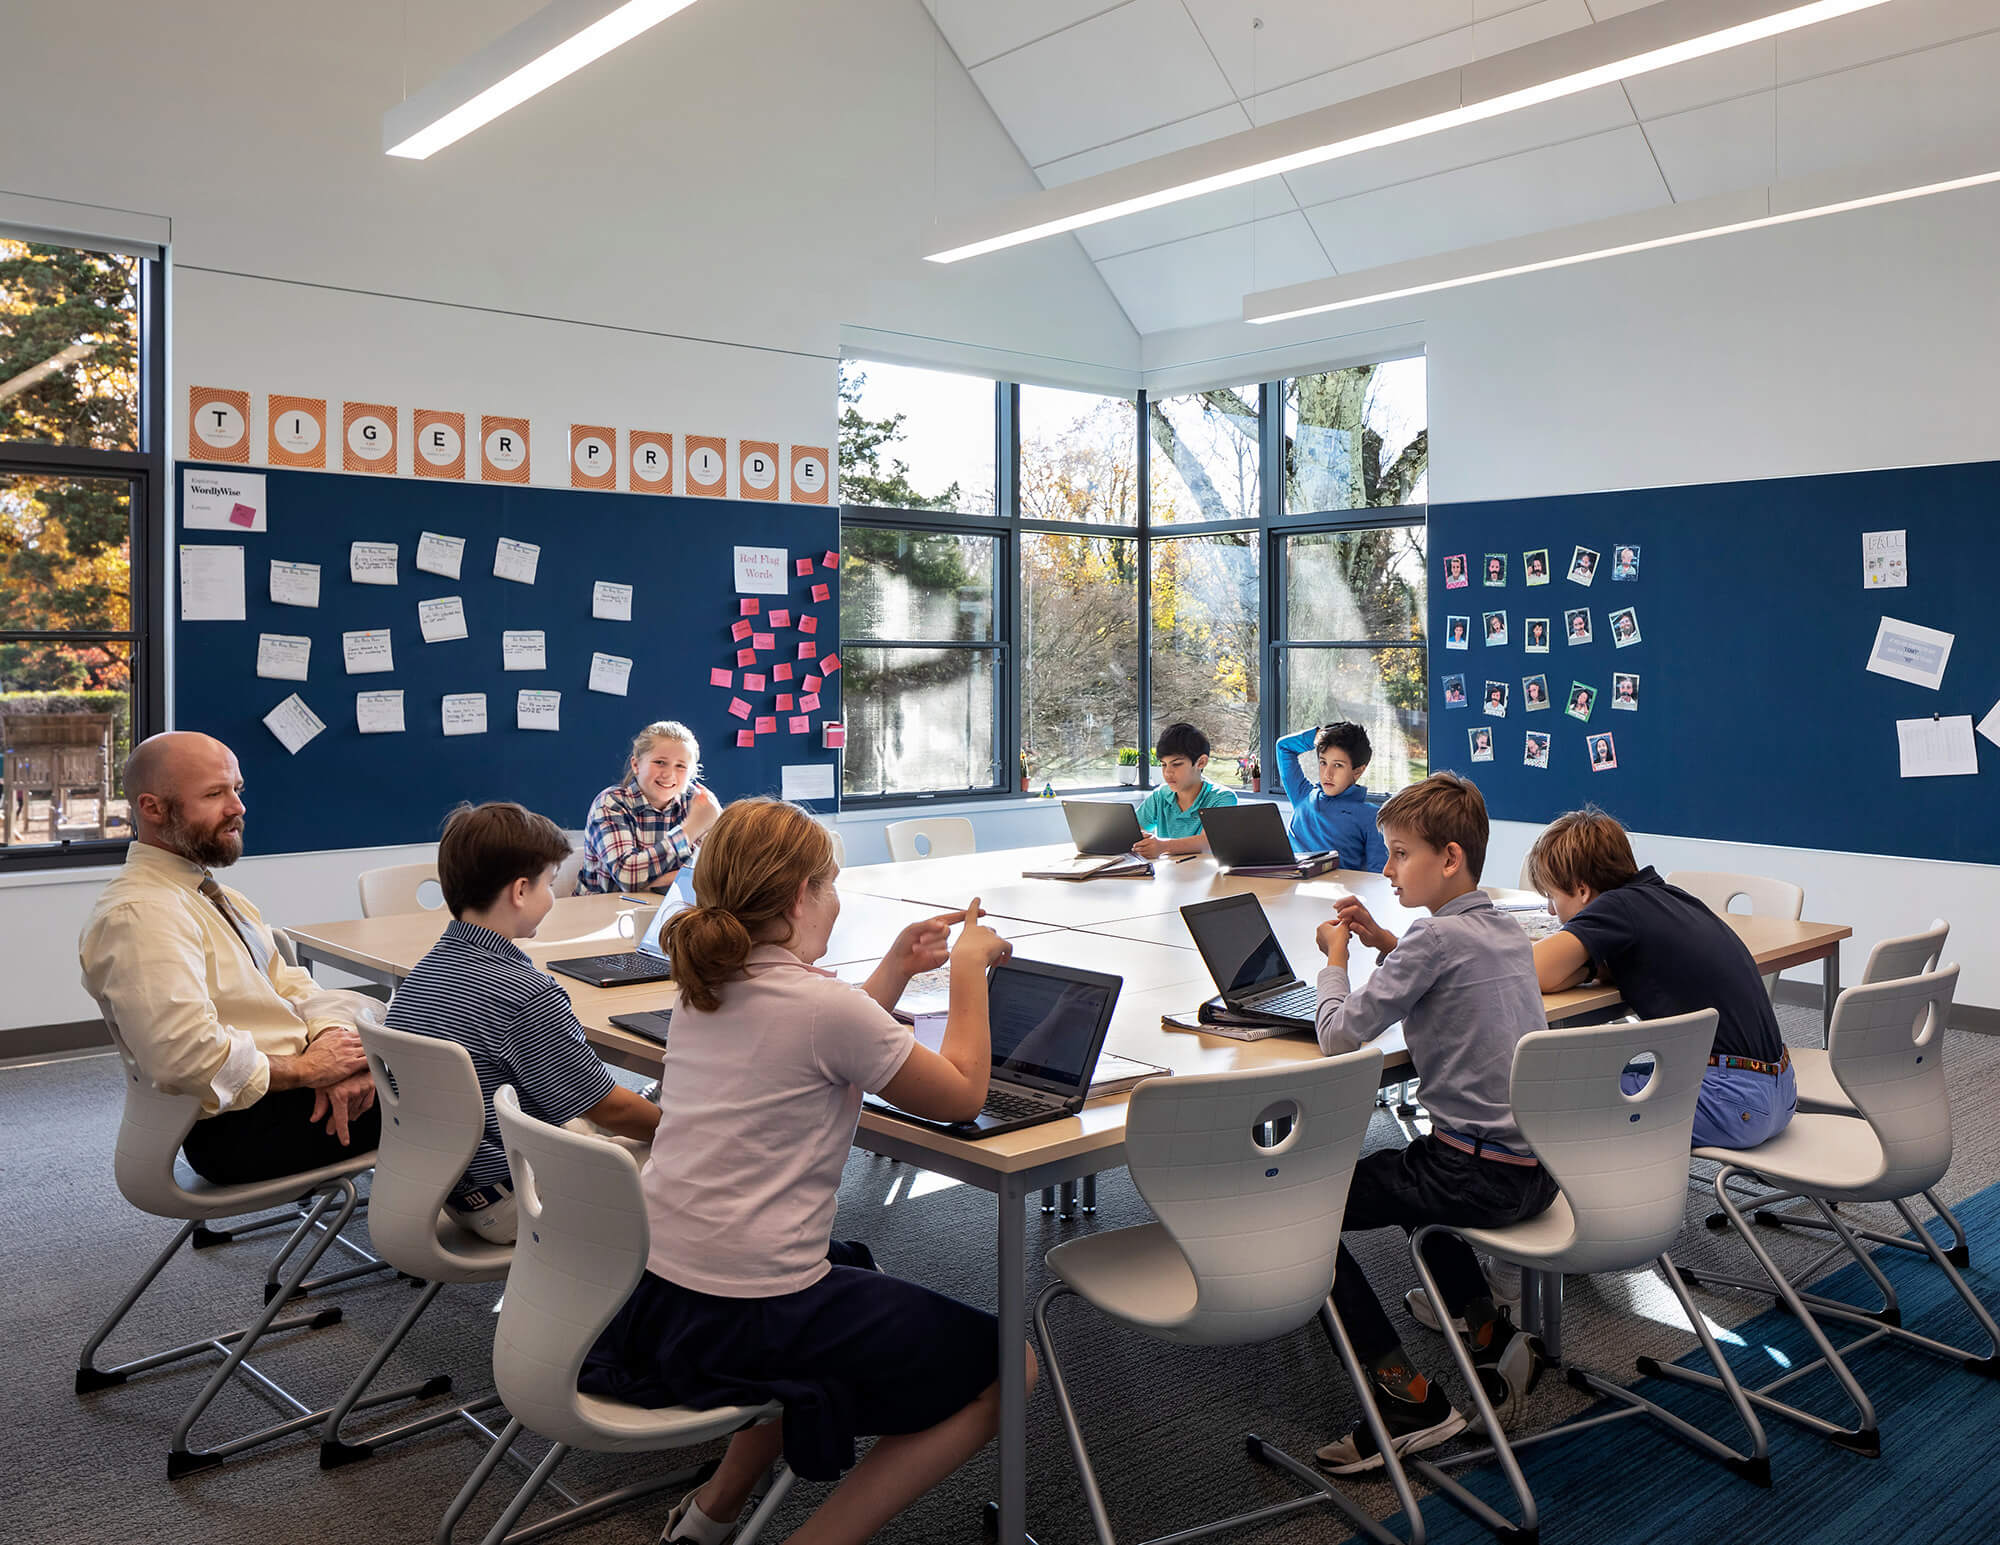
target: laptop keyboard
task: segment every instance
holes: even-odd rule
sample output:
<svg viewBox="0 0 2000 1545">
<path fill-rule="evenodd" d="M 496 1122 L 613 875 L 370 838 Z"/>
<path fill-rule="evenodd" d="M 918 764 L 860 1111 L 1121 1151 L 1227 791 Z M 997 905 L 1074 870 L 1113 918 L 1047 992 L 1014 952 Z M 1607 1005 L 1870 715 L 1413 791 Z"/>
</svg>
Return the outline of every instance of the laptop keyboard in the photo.
<svg viewBox="0 0 2000 1545">
<path fill-rule="evenodd" d="M 1310 1021 L 1315 1020 L 1317 1001 L 1316 988 L 1310 984 L 1302 984 L 1279 995 L 1261 1000 L 1250 1006 L 1258 1013 Z"/>
<path fill-rule="evenodd" d="M 591 966 L 608 977 L 636 977 L 657 978 L 668 964 L 658 957 L 642 952 L 596 957 Z"/>
<path fill-rule="evenodd" d="M 1050 1108 L 1047 1102 L 1027 1097 L 1013 1091 L 990 1088 L 982 1111 L 984 1115 L 1006 1120 L 1041 1114 Z"/>
</svg>

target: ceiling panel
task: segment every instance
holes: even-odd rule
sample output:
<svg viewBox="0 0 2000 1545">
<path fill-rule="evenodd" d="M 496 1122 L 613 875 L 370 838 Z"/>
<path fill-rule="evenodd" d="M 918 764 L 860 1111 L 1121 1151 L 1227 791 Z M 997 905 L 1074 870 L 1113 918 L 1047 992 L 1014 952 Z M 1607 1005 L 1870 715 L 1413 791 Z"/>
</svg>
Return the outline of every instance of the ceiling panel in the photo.
<svg viewBox="0 0 2000 1545">
<path fill-rule="evenodd" d="M 1129 0 L 1005 0 L 925 0 L 939 28 L 961 62 L 968 68 L 1125 4 Z"/>
<path fill-rule="evenodd" d="M 1782 88 L 1776 107 L 1777 167 L 1781 179 L 1874 160 L 1914 159 L 1946 150 L 1985 146 L 2000 163 L 2000 93 L 1993 85 L 2000 68 L 2000 31 L 1981 38 L 1894 59 Z"/>
<path fill-rule="evenodd" d="M 1560 33 L 1591 25 L 1592 11 L 1586 0 L 1541 0 L 1539 3 L 1505 11 L 1475 23 L 1473 39 L 1476 57 L 1485 58 L 1537 42 Z"/>
<path fill-rule="evenodd" d="M 1044 187 L 1055 187 L 1252 127 L 1249 115 L 1242 106 L 1234 103 L 1037 166 L 1035 170 Z"/>
<path fill-rule="evenodd" d="M 1340 272 L 1346 273 L 1664 204 L 1668 197 L 1640 129 L 1635 126 L 1311 208 L 1305 212 Z"/>
<path fill-rule="evenodd" d="M 1264 218 L 1299 207 L 1282 179 L 1273 178 L 1240 188 L 1230 189 L 1090 227 L 1077 233 L 1088 256 L 1102 258 Z"/>
<path fill-rule="evenodd" d="M 1029 163 L 1038 165 L 1231 103 L 1234 94 L 1179 0 L 1134 0 L 1129 4 L 1021 48 L 972 71 L 973 77 Z"/>
<path fill-rule="evenodd" d="M 1188 9 L 1240 98 L 1454 32 L 1469 30 L 1468 0 L 1400 0 L 1394 5 L 1330 4 L 1325 0 L 1187 0 Z M 1262 29 L 1253 29 L 1253 18 L 1262 20 Z"/>
<path fill-rule="evenodd" d="M 1768 184 L 1777 178 L 1774 144 L 1776 95 L 1765 92 L 1703 107 L 1646 123 L 1645 128 L 1675 202 L 1688 202 L 1714 195 Z"/>
<path fill-rule="evenodd" d="M 1303 214 L 1291 214 L 1107 259 L 1099 264 L 1100 272 L 1138 331 L 1154 332 L 1240 318 L 1242 296 L 1255 290 L 1329 277 L 1333 271 Z"/>
</svg>

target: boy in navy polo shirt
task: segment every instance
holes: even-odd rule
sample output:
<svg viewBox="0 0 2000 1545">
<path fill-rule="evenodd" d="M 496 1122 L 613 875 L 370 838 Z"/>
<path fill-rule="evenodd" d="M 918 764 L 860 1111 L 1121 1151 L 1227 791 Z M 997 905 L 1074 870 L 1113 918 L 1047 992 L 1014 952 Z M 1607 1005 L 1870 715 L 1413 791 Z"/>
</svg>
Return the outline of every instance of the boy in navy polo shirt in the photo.
<svg viewBox="0 0 2000 1545">
<path fill-rule="evenodd" d="M 1199 818 L 1201 809 L 1236 805 L 1236 796 L 1205 779 L 1211 748 L 1206 734 L 1187 722 L 1176 722 L 1163 730 L 1154 749 L 1164 783 L 1136 808 L 1137 823 L 1149 833 L 1133 849 L 1148 859 L 1166 855 L 1208 852 L 1210 846 Z"/>
<path fill-rule="evenodd" d="M 515 941 L 532 937 L 554 903 L 552 884 L 557 866 L 571 853 L 569 841 L 552 821 L 511 802 L 456 809 L 447 822 L 438 851 L 439 883 L 454 921 L 397 990 L 386 1016 L 390 1028 L 457 1041 L 470 1053 L 485 1104 L 485 1129 L 470 1165 L 447 1200 L 446 1210 L 458 1223 L 494 1243 L 515 1239 L 516 1212 L 508 1166 L 491 1102 L 501 1084 L 514 1084 L 525 1112 L 557 1125 L 584 1118 L 608 1133 L 649 1145 L 661 1115 L 658 1106 L 616 1083 L 589 1045 L 562 986 L 531 963 Z"/>
<path fill-rule="evenodd" d="M 1301 852 L 1336 851 L 1340 868 L 1381 872 L 1387 855 L 1361 780 L 1373 756 L 1370 739 L 1362 725 L 1339 722 L 1295 733 L 1277 742 L 1278 766 L 1285 794 L 1294 811 L 1289 831 L 1293 847 Z M 1318 782 L 1308 782 L 1300 766 L 1300 757 L 1310 749 L 1317 754 Z"/>
</svg>

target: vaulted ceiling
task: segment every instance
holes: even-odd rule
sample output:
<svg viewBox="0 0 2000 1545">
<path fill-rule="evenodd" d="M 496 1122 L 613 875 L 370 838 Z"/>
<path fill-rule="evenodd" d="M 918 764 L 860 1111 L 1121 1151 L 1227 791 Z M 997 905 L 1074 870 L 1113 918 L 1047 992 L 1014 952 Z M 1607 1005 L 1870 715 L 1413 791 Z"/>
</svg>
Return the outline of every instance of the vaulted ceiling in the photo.
<svg viewBox="0 0 2000 1545">
<path fill-rule="evenodd" d="M 1077 236 L 1137 330 L 1150 333 L 1238 318 L 1243 294 L 1860 163 L 2000 145 L 2000 0 L 1891 0 L 1890 4 L 1790 35 L 1468 127 L 1100 225 Z M 1652 3 L 1648 0 L 955 0 L 926 0 L 943 35 L 1046 188 L 1441 71 Z"/>
</svg>

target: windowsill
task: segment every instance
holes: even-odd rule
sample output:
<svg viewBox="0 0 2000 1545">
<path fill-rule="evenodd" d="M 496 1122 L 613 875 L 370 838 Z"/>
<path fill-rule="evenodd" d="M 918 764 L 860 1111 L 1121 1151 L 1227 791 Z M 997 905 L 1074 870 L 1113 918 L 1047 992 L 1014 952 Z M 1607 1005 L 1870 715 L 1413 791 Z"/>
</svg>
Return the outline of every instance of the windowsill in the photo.
<svg viewBox="0 0 2000 1545">
<path fill-rule="evenodd" d="M 1014 793 L 948 801 L 919 798 L 884 799 L 861 807 L 847 807 L 836 813 L 835 822 L 843 824 L 876 819 L 904 819 L 915 813 L 971 816 L 983 812 L 1024 810 L 1039 807 L 1058 809 L 1064 799 L 1102 800 L 1125 797 L 1136 803 L 1160 785 L 1146 789 L 1124 786 L 1060 790 L 1052 797 Z M 1283 804 L 1282 796 L 1234 789 L 1239 801 L 1259 801 Z"/>
</svg>

